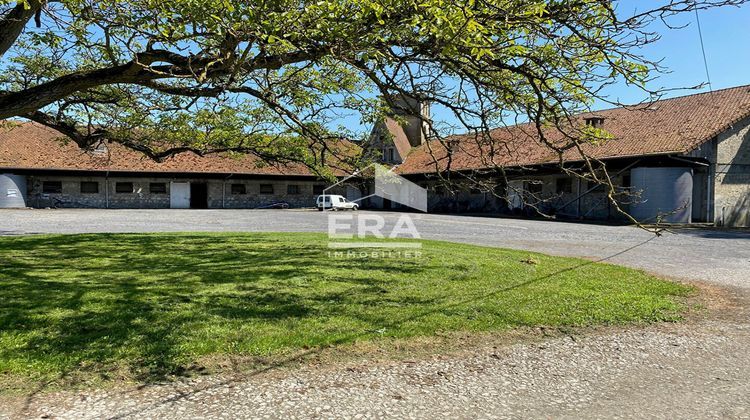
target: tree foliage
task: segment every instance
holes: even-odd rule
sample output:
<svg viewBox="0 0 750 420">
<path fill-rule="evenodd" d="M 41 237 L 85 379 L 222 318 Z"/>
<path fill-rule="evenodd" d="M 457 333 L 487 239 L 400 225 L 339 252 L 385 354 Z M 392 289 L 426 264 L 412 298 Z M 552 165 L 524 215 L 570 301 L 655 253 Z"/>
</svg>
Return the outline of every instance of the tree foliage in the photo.
<svg viewBox="0 0 750 420">
<path fill-rule="evenodd" d="M 319 169 L 331 140 L 352 134 L 336 126 L 342 115 L 356 115 L 364 124 L 376 121 L 399 93 L 413 95 L 447 108 L 452 114 L 451 124 L 433 124 L 436 138 L 458 131 L 482 133 L 513 120 L 531 120 L 543 134 L 544 126 L 569 127 L 570 116 L 589 107 L 596 99 L 610 101 L 603 93 L 609 84 L 625 82 L 649 93 L 647 83 L 660 66 L 638 54 L 641 47 L 659 38 L 648 29 L 651 22 L 696 9 L 739 4 L 745 0 L 658 0 L 647 10 L 633 12 L 626 3 L 604 0 L 217 0 L 28 0 L 18 1 L 0 0 L 0 118 L 22 117 L 58 129 L 83 148 L 93 147 L 104 139 L 118 142 L 158 160 L 180 152 L 209 153 L 231 151 L 256 154 L 269 161 L 298 161 Z M 570 132 L 571 142 L 548 144 L 556 150 L 574 148 L 592 135 Z"/>
</svg>

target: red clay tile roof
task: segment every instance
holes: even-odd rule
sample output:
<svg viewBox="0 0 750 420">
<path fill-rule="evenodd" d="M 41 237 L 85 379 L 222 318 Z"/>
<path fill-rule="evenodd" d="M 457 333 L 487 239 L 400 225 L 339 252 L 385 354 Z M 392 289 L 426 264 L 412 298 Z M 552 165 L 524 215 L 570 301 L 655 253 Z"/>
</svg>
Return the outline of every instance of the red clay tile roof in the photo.
<svg viewBox="0 0 750 420">
<path fill-rule="evenodd" d="M 743 86 L 659 101 L 641 106 L 603 110 L 579 116 L 581 124 L 587 116 L 604 117 L 603 128 L 614 138 L 598 145 L 586 145 L 585 151 L 589 156 L 601 159 L 635 156 L 680 153 L 688 153 L 728 128 L 733 124 L 750 115 L 750 85 Z M 465 135 L 451 138 L 457 142 L 450 142 L 452 153 L 448 154 L 446 146 L 435 140 L 426 143 L 412 151 L 396 172 L 407 174 L 454 170 L 486 169 L 498 166 L 513 167 L 558 162 L 558 157 L 556 153 L 541 143 L 535 129 L 529 123 L 492 130 L 490 139 L 479 139 L 473 135 Z M 579 155 L 570 151 L 563 156 L 569 161 L 581 160 Z M 546 135 L 552 138 L 561 136 L 553 132 Z"/>
<path fill-rule="evenodd" d="M 744 118 L 750 116 L 750 85 L 659 101 L 649 105 L 604 110 L 589 114 L 605 118 L 603 128 L 615 137 L 599 145 L 587 145 L 586 154 L 601 159 L 689 152 Z M 115 144 L 109 144 L 109 155 L 98 156 L 83 152 L 72 141 L 64 145 L 61 133 L 34 123 L 22 123 L 12 128 L 0 128 L 0 169 L 90 170 L 132 172 L 215 173 L 313 176 L 307 167 L 300 165 L 263 165 L 258 158 L 249 155 L 238 158 L 214 155 L 203 157 L 188 153 L 179 154 L 161 163 L 155 162 L 138 153 Z M 552 150 L 540 143 L 535 128 L 527 124 L 496 129 L 491 132 L 491 139 L 479 139 L 472 135 L 457 136 L 450 142 L 453 152 L 449 154 L 445 146 L 437 141 L 430 141 L 412 150 L 396 171 L 403 174 L 426 173 L 447 170 L 465 170 L 491 168 L 495 166 L 526 166 L 555 162 L 559 159 Z M 408 141 L 405 137 L 394 139 L 400 152 Z M 569 152 L 564 157 L 569 161 L 577 160 L 581 157 Z M 395 120 L 385 121 L 389 130 L 404 133 L 394 129 Z M 588 115 L 580 115 L 581 122 Z"/>
<path fill-rule="evenodd" d="M 201 157 L 192 153 L 182 153 L 158 163 L 141 154 L 114 143 L 108 145 L 108 153 L 95 154 L 84 152 L 74 143 L 70 141 L 65 142 L 65 137 L 60 133 L 47 127 L 31 122 L 18 123 L 13 122 L 11 127 L 0 128 L 0 169 L 32 169 L 131 172 L 205 173 L 244 174 L 278 176 L 288 175 L 301 176 L 313 176 L 312 172 L 302 164 L 273 165 L 265 164 L 257 157 L 250 155 L 236 157 L 213 155 Z"/>
</svg>

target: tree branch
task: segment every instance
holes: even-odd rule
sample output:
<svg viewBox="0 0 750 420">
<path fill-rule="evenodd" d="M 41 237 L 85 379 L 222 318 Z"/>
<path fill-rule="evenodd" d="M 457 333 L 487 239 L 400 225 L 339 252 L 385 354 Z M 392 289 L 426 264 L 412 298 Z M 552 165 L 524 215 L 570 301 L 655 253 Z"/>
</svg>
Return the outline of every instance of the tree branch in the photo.
<svg viewBox="0 0 750 420">
<path fill-rule="evenodd" d="M 43 4 L 37 0 L 29 0 L 27 5 L 21 0 L 0 21 L 0 57 L 4 55 L 14 44 L 22 32 L 29 20 L 40 12 Z"/>
</svg>

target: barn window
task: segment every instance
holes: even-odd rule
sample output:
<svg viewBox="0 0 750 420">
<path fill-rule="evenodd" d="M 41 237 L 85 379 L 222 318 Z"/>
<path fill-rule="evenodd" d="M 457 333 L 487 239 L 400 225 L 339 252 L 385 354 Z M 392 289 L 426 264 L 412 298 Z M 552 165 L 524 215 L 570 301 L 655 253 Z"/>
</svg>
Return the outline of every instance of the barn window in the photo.
<svg viewBox="0 0 750 420">
<path fill-rule="evenodd" d="M 231 187 L 231 194 L 234 195 L 242 195 L 246 194 L 246 185 L 244 184 L 232 184 Z"/>
<path fill-rule="evenodd" d="M 131 182 L 117 182 L 115 185 L 115 192 L 118 193 L 133 193 L 134 189 L 133 183 Z"/>
<path fill-rule="evenodd" d="M 149 188 L 150 193 L 155 194 L 166 194 L 167 190 L 166 183 L 160 182 L 156 182 L 158 183 L 150 183 Z"/>
<path fill-rule="evenodd" d="M 43 193 L 54 194 L 58 194 L 62 193 L 62 182 L 60 181 L 43 181 L 42 187 L 42 191 Z"/>
<path fill-rule="evenodd" d="M 260 194 L 274 194 L 274 189 L 272 184 L 260 184 Z"/>
<path fill-rule="evenodd" d="M 83 194 L 98 194 L 99 192 L 99 184 L 98 182 L 88 181 L 83 181 L 81 182 L 80 183 L 80 192 Z"/>
<path fill-rule="evenodd" d="M 300 194 L 300 187 L 299 185 L 291 184 L 289 185 L 287 185 L 287 194 L 296 195 L 296 194 Z"/>
<path fill-rule="evenodd" d="M 558 178 L 556 181 L 556 193 L 561 194 L 567 194 L 572 193 L 572 179 L 568 178 Z"/>
<path fill-rule="evenodd" d="M 543 183 L 540 181 L 531 181 L 526 183 L 526 191 L 531 194 L 533 195 L 537 195 L 542 193 L 543 189 Z"/>
</svg>

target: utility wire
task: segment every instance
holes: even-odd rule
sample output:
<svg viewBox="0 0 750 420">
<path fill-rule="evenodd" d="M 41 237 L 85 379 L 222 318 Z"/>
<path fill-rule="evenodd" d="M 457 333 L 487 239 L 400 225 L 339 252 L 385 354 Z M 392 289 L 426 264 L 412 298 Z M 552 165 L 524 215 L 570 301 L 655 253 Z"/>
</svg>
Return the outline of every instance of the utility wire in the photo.
<svg viewBox="0 0 750 420">
<path fill-rule="evenodd" d="M 706 53 L 704 43 L 701 26 L 699 18 L 698 8 L 696 6 L 695 10 L 695 14 L 698 30 L 703 59 L 707 80 L 708 82 L 709 92 L 712 93 L 712 85 L 709 70 Z"/>
</svg>

